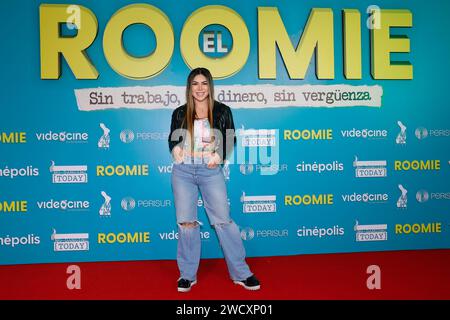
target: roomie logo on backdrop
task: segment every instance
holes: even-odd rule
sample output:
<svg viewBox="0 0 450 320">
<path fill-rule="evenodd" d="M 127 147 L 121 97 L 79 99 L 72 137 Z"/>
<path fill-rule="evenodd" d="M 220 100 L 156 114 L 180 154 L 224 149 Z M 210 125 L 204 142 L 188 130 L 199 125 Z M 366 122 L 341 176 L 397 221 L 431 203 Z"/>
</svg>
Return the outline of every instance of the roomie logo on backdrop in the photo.
<svg viewBox="0 0 450 320">
<path fill-rule="evenodd" d="M 18 144 L 27 143 L 27 141 L 26 132 L 0 132 L 0 143 L 7 144 Z"/>
<path fill-rule="evenodd" d="M 0 200 L 0 212 L 6 212 L 4 213 L 15 212 L 27 212 L 28 210 L 28 202 L 24 200 L 6 201 Z"/>
<path fill-rule="evenodd" d="M 97 165 L 96 170 L 96 175 L 99 176 L 149 176 L 149 166 L 145 164 L 144 165 L 138 164 L 140 165 L 105 165 L 107 166 L 101 165 Z"/>
<path fill-rule="evenodd" d="M 121 232 L 117 233 L 112 232 L 108 233 L 98 233 L 98 244 L 115 244 L 136 243 L 150 243 L 150 232 Z"/>
</svg>

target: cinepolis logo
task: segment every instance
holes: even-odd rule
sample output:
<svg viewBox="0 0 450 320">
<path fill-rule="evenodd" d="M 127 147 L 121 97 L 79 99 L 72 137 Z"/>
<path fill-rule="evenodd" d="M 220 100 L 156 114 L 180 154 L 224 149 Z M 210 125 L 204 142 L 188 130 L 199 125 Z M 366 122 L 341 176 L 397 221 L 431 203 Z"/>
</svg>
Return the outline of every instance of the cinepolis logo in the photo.
<svg viewBox="0 0 450 320">
<path fill-rule="evenodd" d="M 34 166 L 30 165 L 25 168 L 10 168 L 6 166 L 2 169 L 1 167 L 0 170 L 0 177 L 4 177 L 8 178 L 13 179 L 17 177 L 24 177 L 39 176 L 39 170 L 38 168 L 34 168 L 32 167 Z"/>
<path fill-rule="evenodd" d="M 343 171 L 344 169 L 344 164 L 339 162 L 340 161 L 334 161 L 331 163 L 319 163 L 315 162 L 311 163 L 305 163 L 303 160 L 302 163 L 298 163 L 296 166 L 296 171 L 299 172 L 312 172 L 322 174 L 320 173 L 326 172 Z"/>
<path fill-rule="evenodd" d="M 271 147 L 276 146 L 276 139 L 277 141 L 276 133 L 276 129 L 237 129 L 238 137 L 241 141 L 242 147 L 259 147 L 257 146 Z"/>
<path fill-rule="evenodd" d="M 126 211 L 130 211 L 134 209 L 136 205 L 136 201 L 131 197 L 126 197 L 121 200 L 121 205 L 122 209 Z"/>
<path fill-rule="evenodd" d="M 110 129 L 103 123 L 98 124 L 103 131 L 103 133 L 99 139 L 97 144 L 100 149 L 108 150 L 110 147 Z"/>
<path fill-rule="evenodd" d="M 99 210 L 99 215 L 102 217 L 110 217 L 111 215 L 111 198 L 105 191 L 101 191 L 101 194 L 104 199 L 104 201 L 102 205 Z"/>
<path fill-rule="evenodd" d="M 7 144 L 18 144 L 27 143 L 27 141 L 26 132 L 0 132 L 0 143 Z"/>
<path fill-rule="evenodd" d="M 396 204 L 397 208 L 407 208 L 407 189 L 402 186 L 404 185 L 399 184 L 398 187 L 400 189 L 401 193 L 400 197 L 398 199 Z"/>
<path fill-rule="evenodd" d="M 252 228 L 248 227 L 247 227 L 243 229 L 242 229 L 240 233 L 241 234 L 241 238 L 246 241 L 248 240 L 252 240 L 254 238 L 255 234 L 254 230 Z"/>
<path fill-rule="evenodd" d="M 359 225 L 358 221 L 356 221 L 356 225 L 355 223 L 354 229 L 356 233 L 356 241 L 364 241 L 362 242 L 369 241 L 386 241 L 387 239 L 387 224 L 362 225 Z"/>
<path fill-rule="evenodd" d="M 357 178 L 378 177 L 387 177 L 387 163 L 385 160 L 367 161 L 359 161 L 356 155 L 353 164 L 355 168 L 355 175 Z"/>
<path fill-rule="evenodd" d="M 124 143 L 130 143 L 134 141 L 135 135 L 133 131 L 128 129 L 121 131 L 120 136 L 120 140 Z"/>
<path fill-rule="evenodd" d="M 406 143 L 406 132 L 407 128 L 401 121 L 397 121 L 397 125 L 399 126 L 400 130 L 400 131 L 397 135 L 396 139 L 396 143 L 401 145 L 405 145 Z"/>
<path fill-rule="evenodd" d="M 52 183 L 87 183 L 88 181 L 87 169 L 88 169 L 86 165 L 80 165 L 60 166 L 56 166 L 54 161 L 51 161 L 50 171 L 52 174 Z"/>
<path fill-rule="evenodd" d="M 276 213 L 276 195 L 254 196 L 246 196 L 244 191 L 241 197 L 241 201 L 243 204 L 243 213 Z"/>
<path fill-rule="evenodd" d="M 51 236 L 51 240 L 54 241 L 54 251 L 89 251 L 89 233 L 81 233 L 61 234 L 57 234 L 54 228 Z"/>
<path fill-rule="evenodd" d="M 13 236 L 7 235 L 6 237 L 0 236 L 0 246 L 10 246 L 13 248 L 20 245 L 22 246 L 29 245 L 39 245 L 40 243 L 40 237 L 33 234 L 26 234 L 28 235 L 18 236 Z"/>
<path fill-rule="evenodd" d="M 320 238 L 332 236 L 343 236 L 344 234 L 344 228 L 339 226 L 340 225 L 336 225 L 332 227 L 319 227 L 315 226 L 314 228 L 309 228 L 304 226 L 298 229 L 297 232 L 297 236 L 300 237 L 316 237 Z"/>
</svg>

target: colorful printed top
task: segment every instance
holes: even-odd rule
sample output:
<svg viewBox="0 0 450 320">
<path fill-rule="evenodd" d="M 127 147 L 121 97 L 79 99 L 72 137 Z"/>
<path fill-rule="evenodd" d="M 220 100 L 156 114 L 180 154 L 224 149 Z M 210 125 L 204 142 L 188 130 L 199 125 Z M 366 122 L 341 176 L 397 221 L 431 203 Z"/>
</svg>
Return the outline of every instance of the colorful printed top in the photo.
<svg viewBox="0 0 450 320">
<path fill-rule="evenodd" d="M 210 124 L 208 118 L 201 119 L 194 119 L 194 142 L 193 155 L 190 149 L 185 143 L 184 150 L 184 163 L 190 163 L 199 164 L 203 163 L 207 164 L 211 158 L 211 154 L 215 151 L 213 140 L 211 136 Z"/>
</svg>

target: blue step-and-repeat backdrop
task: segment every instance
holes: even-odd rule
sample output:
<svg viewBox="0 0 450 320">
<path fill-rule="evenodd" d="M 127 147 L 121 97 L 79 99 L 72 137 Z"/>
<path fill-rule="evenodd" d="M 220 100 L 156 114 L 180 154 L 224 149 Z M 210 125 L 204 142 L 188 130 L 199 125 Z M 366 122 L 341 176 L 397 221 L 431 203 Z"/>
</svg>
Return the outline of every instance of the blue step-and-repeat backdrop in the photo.
<svg viewBox="0 0 450 320">
<path fill-rule="evenodd" d="M 200 65 L 209 68 L 215 78 L 215 98 L 233 108 L 237 139 L 235 151 L 223 168 L 233 220 L 239 225 L 248 257 L 259 256 L 445 248 L 450 248 L 450 113 L 448 100 L 450 7 L 449 1 L 331 1 L 199 1 L 78 1 L 74 3 L 55 1 L 2 1 L 0 13 L 2 25 L 0 108 L 0 264 L 169 259 L 175 259 L 178 236 L 170 181 L 172 162 L 167 143 L 172 110 L 184 102 L 186 78 L 191 69 Z M 223 257 L 213 228 L 209 225 L 200 194 L 198 208 L 202 240 L 202 257 Z"/>
</svg>

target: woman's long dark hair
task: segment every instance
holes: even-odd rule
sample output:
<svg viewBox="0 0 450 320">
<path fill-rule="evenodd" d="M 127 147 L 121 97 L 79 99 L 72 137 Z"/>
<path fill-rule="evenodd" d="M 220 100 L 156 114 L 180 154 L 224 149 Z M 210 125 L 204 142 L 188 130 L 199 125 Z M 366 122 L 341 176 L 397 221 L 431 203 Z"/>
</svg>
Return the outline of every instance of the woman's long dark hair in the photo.
<svg viewBox="0 0 450 320">
<path fill-rule="evenodd" d="M 189 75 L 187 79 L 186 92 L 186 103 L 187 107 L 185 116 L 182 128 L 186 123 L 186 127 L 190 134 L 191 139 L 191 152 L 193 149 L 193 133 L 194 121 L 196 117 L 194 99 L 192 95 L 192 83 L 195 76 L 199 75 L 203 75 L 207 79 L 209 91 L 208 104 L 208 118 L 211 129 L 213 128 L 213 119 L 214 97 L 214 88 L 212 75 L 208 69 L 199 67 L 192 70 Z M 211 139 L 213 139 L 213 130 L 211 130 Z"/>
</svg>

